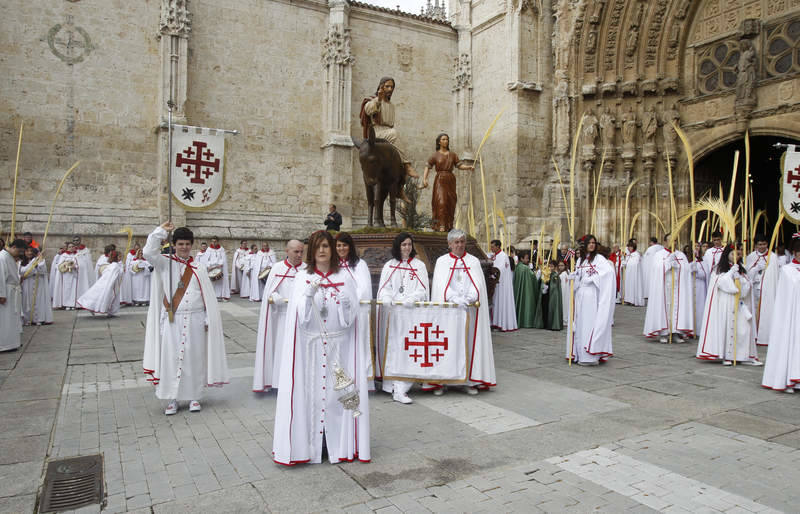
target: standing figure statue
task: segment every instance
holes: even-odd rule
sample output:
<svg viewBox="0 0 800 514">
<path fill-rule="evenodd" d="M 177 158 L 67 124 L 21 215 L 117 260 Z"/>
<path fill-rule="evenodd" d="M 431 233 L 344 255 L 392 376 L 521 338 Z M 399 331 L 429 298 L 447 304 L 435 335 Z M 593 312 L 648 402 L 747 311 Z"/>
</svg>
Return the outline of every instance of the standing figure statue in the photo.
<svg viewBox="0 0 800 514">
<path fill-rule="evenodd" d="M 736 100 L 740 102 L 755 102 L 756 66 L 756 54 L 751 40 L 747 39 L 742 39 L 740 43 L 741 53 L 736 69 L 738 73 L 736 85 Z"/>
<path fill-rule="evenodd" d="M 448 232 L 453 229 L 455 210 L 457 202 L 456 179 L 453 172 L 454 168 L 465 170 L 474 170 L 474 166 L 468 165 L 460 162 L 458 156 L 449 149 L 449 136 L 445 133 L 440 133 L 436 139 L 436 152 L 428 159 L 423 176 L 423 189 L 428 186 L 428 177 L 432 167 L 436 172 L 433 188 L 432 205 L 433 231 Z"/>
</svg>

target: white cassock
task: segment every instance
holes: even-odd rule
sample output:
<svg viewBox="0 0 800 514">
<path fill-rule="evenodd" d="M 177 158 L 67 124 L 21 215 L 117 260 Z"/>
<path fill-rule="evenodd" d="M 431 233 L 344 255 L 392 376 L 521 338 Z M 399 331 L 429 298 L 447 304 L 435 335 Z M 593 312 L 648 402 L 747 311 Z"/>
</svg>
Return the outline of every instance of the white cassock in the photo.
<svg viewBox="0 0 800 514">
<path fill-rule="evenodd" d="M 131 254 L 132 250 L 125 257 L 121 279 L 120 290 L 120 303 L 123 305 L 128 305 L 132 303 L 132 283 L 131 281 L 132 277 L 130 272 L 133 259 L 135 258 L 135 254 Z"/>
<path fill-rule="evenodd" d="M 260 250 L 256 253 L 250 255 L 249 286 L 249 300 L 256 302 L 261 301 L 265 284 L 266 283 L 259 279 L 259 274 L 268 268 L 271 268 L 275 263 L 275 254 L 270 250 L 266 252 Z"/>
<path fill-rule="evenodd" d="M 695 316 L 694 321 L 695 335 L 697 335 L 701 327 L 702 319 L 706 298 L 708 283 L 706 272 L 702 260 L 696 261 L 691 262 L 690 267 L 694 288 L 694 308 Z"/>
<path fill-rule="evenodd" d="M 622 262 L 623 272 L 623 302 L 635 306 L 645 306 L 644 287 L 644 282 L 642 264 L 642 256 L 637 250 L 630 254 L 626 254 Z"/>
<path fill-rule="evenodd" d="M 586 258 L 579 261 L 574 276 L 575 297 L 574 302 L 575 313 L 572 332 L 567 331 L 566 344 L 566 355 L 568 359 L 572 358 L 579 362 L 591 362 L 604 361 L 613 355 L 612 334 L 613 315 L 616 302 L 616 281 L 613 264 L 600 254 L 596 254 L 590 263 Z"/>
<path fill-rule="evenodd" d="M 642 258 L 642 267 L 643 287 L 644 297 L 645 299 L 649 298 L 649 285 L 652 280 L 652 270 L 654 259 L 651 257 L 665 248 L 659 244 L 655 244 L 648 247 Z"/>
<path fill-rule="evenodd" d="M 247 252 L 249 253 L 242 258 L 242 279 L 240 291 L 240 298 L 249 298 L 251 285 L 250 276 L 250 272 L 253 260 L 258 252 Z"/>
<path fill-rule="evenodd" d="M 302 262 L 299 266 L 292 266 L 287 259 L 273 266 L 264 289 L 264 300 L 261 307 L 256 343 L 256 351 L 252 391 L 257 392 L 266 392 L 273 387 L 277 387 L 279 380 L 281 356 L 284 348 L 289 342 L 284 335 L 288 305 L 285 300 L 289 300 L 297 273 L 306 268 L 306 263 Z M 268 301 L 271 297 L 272 302 Z"/>
<path fill-rule="evenodd" d="M 208 268 L 209 259 L 211 255 L 207 249 L 204 253 L 204 251 L 198 250 L 195 257 L 195 263 L 198 264 L 203 264 L 207 266 Z"/>
<path fill-rule="evenodd" d="M 422 301 L 427 301 L 429 297 L 429 278 L 425 264 L 415 257 L 406 261 L 391 260 L 383 266 L 376 298 L 382 303 L 401 302 L 414 309 L 413 302 Z M 374 372 L 376 378 L 382 378 L 383 374 L 384 347 L 386 343 L 386 322 L 389 310 L 378 304 L 377 309 L 376 332 L 376 340 Z M 408 393 L 414 382 L 406 381 L 383 381 L 382 390 L 389 393 L 396 392 L 401 394 Z M 403 341 L 388 341 L 392 345 L 402 345 Z"/>
<path fill-rule="evenodd" d="M 781 267 L 789 263 L 793 260 L 791 255 L 787 249 L 784 253 L 778 255 L 778 262 Z"/>
<path fill-rule="evenodd" d="M 75 254 L 79 265 L 78 282 L 78 296 L 81 296 L 95 281 L 94 275 L 91 271 L 93 266 L 90 250 L 81 244 L 78 247 Z"/>
<path fill-rule="evenodd" d="M 703 360 L 726 360 L 749 361 L 759 360 L 755 340 L 755 319 L 752 313 L 752 286 L 748 278 L 738 272 L 738 265 L 723 274 L 714 273 L 711 278 L 700 331 L 696 358 Z M 738 306 L 736 302 L 737 287 L 734 280 L 739 278 L 741 291 Z"/>
<path fill-rule="evenodd" d="M 14 350 L 21 346 L 20 335 L 22 331 L 22 300 L 19 269 L 18 263 L 8 251 L 4 249 L 0 251 L 0 297 L 5 298 L 5 303 L 0 306 L 0 351 Z"/>
<path fill-rule="evenodd" d="M 53 288 L 53 308 L 73 307 L 78 308 L 77 300 L 79 296 L 78 291 L 79 276 L 88 274 L 85 270 L 81 270 L 75 253 L 64 252 L 58 260 L 58 267 L 68 261 L 73 263 L 72 271 L 67 272 L 63 272 L 59 269 L 56 270 L 56 275 Z"/>
<path fill-rule="evenodd" d="M 468 337 L 468 359 L 467 364 L 469 380 L 464 385 L 485 387 L 496 386 L 496 373 L 493 352 L 493 347 L 484 274 L 479 260 L 474 256 L 466 252 L 463 256 L 459 257 L 450 252 L 437 258 L 434 270 L 433 282 L 431 286 L 431 301 L 457 303 L 463 305 L 479 302 L 479 307 L 468 307 L 467 312 L 470 323 Z M 434 384 L 425 384 L 423 390 L 440 387 Z"/>
<path fill-rule="evenodd" d="M 210 246 L 206 251 L 208 258 L 207 266 L 209 270 L 216 268 L 222 269 L 222 277 L 212 282 L 216 295 L 218 299 L 230 299 L 230 288 L 228 264 L 227 256 L 223 247 L 217 245 L 217 247 Z"/>
<path fill-rule="evenodd" d="M 79 297 L 77 302 L 80 307 L 93 313 L 113 315 L 119 311 L 120 307 L 120 295 L 121 281 L 123 270 L 121 262 L 116 262 L 108 264 L 100 277 L 84 294 Z"/>
<path fill-rule="evenodd" d="M 800 262 L 793 260 L 781 268 L 776 294 L 780 301 L 776 303 L 770 319 L 762 319 L 762 326 L 768 323 L 772 326 L 769 331 L 768 348 L 762 381 L 762 387 L 778 390 L 797 387 L 800 382 Z"/>
<path fill-rule="evenodd" d="M 47 269 L 45 259 L 43 258 L 38 261 L 34 269 L 35 258 L 27 265 L 20 268 L 20 277 L 25 277 L 22 281 L 23 318 L 26 323 L 36 323 L 51 324 L 53 321 L 52 306 Z"/>
<path fill-rule="evenodd" d="M 703 256 L 703 266 L 706 274 L 707 284 L 707 292 L 711 286 L 710 282 L 713 275 L 717 272 L 716 268 L 719 263 L 724 247 L 712 247 L 707 249 Z"/>
<path fill-rule="evenodd" d="M 766 345 L 769 338 L 771 326 L 770 325 L 771 315 L 774 310 L 776 302 L 776 295 L 780 273 L 777 256 L 774 252 L 769 259 L 769 266 L 767 266 L 768 253 L 761 254 L 755 251 L 746 257 L 745 266 L 748 277 L 753 285 L 753 300 L 756 329 L 756 344 L 761 345 Z M 762 318 L 764 321 L 763 328 L 761 322 Z"/>
<path fill-rule="evenodd" d="M 357 308 L 357 315 L 354 324 L 354 328 L 357 332 L 357 336 L 359 339 L 358 345 L 370 348 L 370 352 L 369 363 L 370 367 L 368 371 L 369 389 L 374 390 L 374 382 L 370 381 L 374 374 L 374 370 L 372 364 L 370 316 L 371 310 L 371 305 L 361 304 L 360 301 L 369 301 L 373 299 L 372 292 L 372 288 L 371 275 L 367 264 L 364 260 L 359 258 L 355 265 L 351 268 L 346 261 L 340 260 L 339 265 L 340 269 L 346 272 L 346 275 L 350 280 L 355 282 L 357 294 L 359 301 Z"/>
<path fill-rule="evenodd" d="M 143 364 L 144 372 L 151 376 L 147 379 L 154 383 L 156 397 L 161 399 L 200 400 L 206 387 L 219 386 L 229 383 L 229 377 L 221 316 L 214 289 L 205 266 L 160 253 L 160 241 L 167 238 L 167 231 L 158 226 L 148 237 L 143 254 L 154 270 L 152 277 L 150 301 L 147 318 Z M 168 298 L 172 299 L 187 265 L 191 267 L 191 276 L 184 295 L 174 314 L 174 322 L 169 320 L 164 301 Z M 170 266 L 172 270 L 172 291 L 169 287 Z"/>
<path fill-rule="evenodd" d="M 559 276 L 561 283 L 562 309 L 563 325 L 567 325 L 569 321 L 570 298 L 569 287 L 569 273 L 565 271 L 561 273 L 560 272 Z"/>
<path fill-rule="evenodd" d="M 240 293 L 242 284 L 242 274 L 245 260 L 249 254 L 249 249 L 245 248 L 237 248 L 233 255 L 232 262 L 230 280 L 230 289 L 232 293 Z"/>
<path fill-rule="evenodd" d="M 285 465 L 294 465 L 300 463 L 320 463 L 322 458 L 323 436 L 331 463 L 358 460 L 366 463 L 371 459 L 370 440 L 368 382 L 367 378 L 370 361 L 369 346 L 360 346 L 355 326 L 358 309 L 358 294 L 354 283 L 343 269 L 327 275 L 302 269 L 297 273 L 287 312 L 286 343 L 281 359 L 273 443 L 274 462 Z M 352 391 L 358 392 L 360 416 L 353 418 L 354 411 L 345 409 L 339 398 Z M 336 369 L 342 369 L 355 384 L 341 391 L 334 390 Z"/>
<path fill-rule="evenodd" d="M 59 251 L 55 256 L 51 264 L 50 272 L 49 277 L 50 297 L 53 297 L 55 282 L 58 275 L 57 267 L 64 252 Z"/>
<path fill-rule="evenodd" d="M 500 277 L 494 291 L 492 302 L 491 321 L 491 327 L 499 329 L 504 332 L 510 331 L 514 331 L 518 329 L 513 292 L 513 274 L 507 254 L 502 250 L 490 256 L 495 266 L 500 272 Z"/>
<path fill-rule="evenodd" d="M 684 253 L 677 251 L 673 252 L 663 249 L 652 256 L 651 281 L 649 289 L 650 295 L 647 305 L 643 335 L 650 338 L 668 335 L 671 329 L 673 334 L 680 333 L 687 337 L 692 337 L 694 333 L 694 293 L 691 282 L 691 267 Z"/>
<path fill-rule="evenodd" d="M 144 258 L 140 259 L 134 258 L 131 262 L 129 271 L 131 283 L 131 293 L 132 301 L 139 303 L 149 302 L 150 298 L 151 276 L 150 264 Z M 141 271 L 135 272 L 134 269 L 138 269 Z"/>
<path fill-rule="evenodd" d="M 94 280 L 95 282 L 100 278 L 101 274 L 101 268 L 108 264 L 108 255 L 102 254 L 97 260 L 95 265 L 94 272 Z"/>
</svg>

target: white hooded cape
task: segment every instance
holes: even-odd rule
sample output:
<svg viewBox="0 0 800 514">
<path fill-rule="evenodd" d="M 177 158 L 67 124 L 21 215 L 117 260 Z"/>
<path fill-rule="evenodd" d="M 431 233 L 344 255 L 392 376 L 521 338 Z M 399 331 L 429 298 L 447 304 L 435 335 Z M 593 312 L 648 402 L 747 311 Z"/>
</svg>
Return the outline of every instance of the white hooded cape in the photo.
<svg viewBox="0 0 800 514">
<path fill-rule="evenodd" d="M 736 272 L 738 266 L 723 274 L 716 273 L 712 275 L 701 326 L 696 357 L 702 360 L 729 360 L 748 361 L 759 360 L 755 343 L 755 319 L 752 313 L 751 283 L 747 277 Z M 741 290 L 738 307 L 735 300 L 737 291 L 735 283 L 735 278 L 739 278 Z"/>
<path fill-rule="evenodd" d="M 117 313 L 120 308 L 120 294 L 122 269 L 122 265 L 119 261 L 114 263 L 108 264 L 100 277 L 85 293 L 78 298 L 77 303 L 81 308 L 97 314 L 105 314 L 112 315 Z"/>
<path fill-rule="evenodd" d="M 500 272 L 500 277 L 495 289 L 492 300 L 491 321 L 491 326 L 505 332 L 509 332 L 518 330 L 514 297 L 513 290 L 513 272 L 510 266 L 510 261 L 508 256 L 503 250 L 491 256 L 495 266 Z"/>
<path fill-rule="evenodd" d="M 643 335 L 652 338 L 668 334 L 671 328 L 673 334 L 681 333 L 688 337 L 694 336 L 694 293 L 691 280 L 691 267 L 684 254 L 679 251 L 673 252 L 663 249 L 651 257 L 651 279 Z"/>
<path fill-rule="evenodd" d="M 613 266 L 606 258 L 596 253 L 591 263 L 583 258 L 576 268 L 574 299 L 575 314 L 572 331 L 567 330 L 566 339 L 566 357 L 575 359 L 579 362 L 590 362 L 603 361 L 613 355 L 612 334 L 613 316 L 616 303 L 616 278 Z"/>
<path fill-rule="evenodd" d="M 644 278 L 642 272 L 642 256 L 637 250 L 631 254 L 627 254 L 622 262 L 623 271 L 622 280 L 623 302 L 635 306 L 645 306 L 644 293 Z"/>
</svg>

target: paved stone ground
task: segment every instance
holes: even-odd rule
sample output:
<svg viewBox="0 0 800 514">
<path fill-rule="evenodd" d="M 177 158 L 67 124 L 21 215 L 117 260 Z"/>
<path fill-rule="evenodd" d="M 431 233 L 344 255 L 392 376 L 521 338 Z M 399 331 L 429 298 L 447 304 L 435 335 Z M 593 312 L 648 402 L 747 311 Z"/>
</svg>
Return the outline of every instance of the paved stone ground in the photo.
<svg viewBox="0 0 800 514">
<path fill-rule="evenodd" d="M 57 312 L 54 326 L 25 328 L 23 351 L 0 354 L 0 512 L 34 512 L 46 459 L 102 452 L 108 492 L 106 512 L 261 512 L 266 511 L 445 512 L 763 512 L 800 510 L 796 473 L 800 463 L 800 395 L 786 395 L 759 388 L 762 368 L 730 367 L 694 360 L 694 344 L 662 345 L 639 338 L 645 310 L 617 307 L 614 359 L 599 368 L 568 367 L 564 360 L 564 333 L 535 330 L 493 335 L 499 387 L 474 397 L 452 390 L 440 398 L 412 390 L 416 403 L 404 407 L 383 394 L 371 396 L 372 462 L 287 468 L 271 462 L 271 445 L 275 395 L 250 392 L 258 306 L 238 299 L 223 305 L 229 364 L 235 377 L 229 387 L 210 391 L 201 413 L 190 414 L 184 409 L 169 419 L 140 372 L 144 308 L 127 308 L 111 321 L 85 313 Z M 81 510 L 97 513 L 99 505 Z"/>
</svg>

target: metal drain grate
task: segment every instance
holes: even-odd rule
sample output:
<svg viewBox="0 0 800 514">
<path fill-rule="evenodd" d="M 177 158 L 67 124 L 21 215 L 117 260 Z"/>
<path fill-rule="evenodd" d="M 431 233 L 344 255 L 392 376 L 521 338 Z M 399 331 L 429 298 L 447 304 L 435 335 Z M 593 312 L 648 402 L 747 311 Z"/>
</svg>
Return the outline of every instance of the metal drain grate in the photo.
<svg viewBox="0 0 800 514">
<path fill-rule="evenodd" d="M 40 505 L 39 512 L 54 512 L 78 508 L 87 505 L 101 503 L 104 497 L 103 458 L 102 455 L 91 455 L 51 461 L 48 464 L 44 482 L 43 495 Z"/>
</svg>

